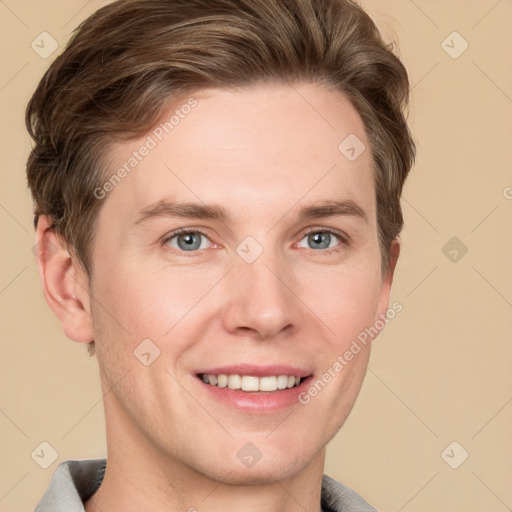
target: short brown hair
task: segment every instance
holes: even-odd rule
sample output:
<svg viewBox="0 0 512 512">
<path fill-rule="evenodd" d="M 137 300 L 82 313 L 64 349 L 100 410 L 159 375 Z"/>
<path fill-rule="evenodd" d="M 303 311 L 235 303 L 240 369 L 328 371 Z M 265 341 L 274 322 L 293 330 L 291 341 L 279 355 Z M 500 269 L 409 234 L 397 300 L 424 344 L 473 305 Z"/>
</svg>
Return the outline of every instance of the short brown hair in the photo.
<svg viewBox="0 0 512 512">
<path fill-rule="evenodd" d="M 404 181 L 414 161 L 416 150 L 404 114 L 410 92 L 406 69 L 392 51 L 393 44 L 386 45 L 371 18 L 352 0 L 120 0 L 100 9 L 78 27 L 66 48 L 44 75 L 27 107 L 26 120 L 29 132 L 35 142 L 27 163 L 27 175 L 35 206 L 35 225 L 40 214 L 50 216 L 52 227 L 92 278 L 91 252 L 94 240 L 95 224 L 102 201 L 92 193 L 105 182 L 104 156 L 108 143 L 120 138 L 141 136 L 149 131 L 170 101 L 200 88 L 248 86 L 266 82 L 290 83 L 307 82 L 320 83 L 347 96 L 363 120 L 373 155 L 379 234 L 383 270 L 388 269 L 390 243 L 399 236 L 403 223 L 400 200 Z"/>
</svg>

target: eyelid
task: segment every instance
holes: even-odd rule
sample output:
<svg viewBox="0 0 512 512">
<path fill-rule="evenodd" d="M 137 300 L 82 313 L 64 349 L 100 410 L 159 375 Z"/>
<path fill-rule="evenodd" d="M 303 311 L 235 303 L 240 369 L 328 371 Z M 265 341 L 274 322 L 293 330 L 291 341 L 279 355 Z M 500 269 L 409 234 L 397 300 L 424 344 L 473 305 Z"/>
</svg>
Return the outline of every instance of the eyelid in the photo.
<svg viewBox="0 0 512 512">
<path fill-rule="evenodd" d="M 307 228 L 307 230 L 302 232 L 302 236 L 301 241 L 303 237 L 313 233 L 321 232 L 322 233 L 329 233 L 338 237 L 342 243 L 348 244 L 351 240 L 349 236 L 345 233 L 336 229 L 327 227 L 316 226 L 316 227 Z"/>
<path fill-rule="evenodd" d="M 166 241 L 171 238 L 180 234 L 185 233 L 199 233 L 203 235 L 208 238 L 210 238 L 208 236 L 202 229 L 198 228 L 191 228 L 187 227 L 185 228 L 178 228 L 168 233 L 163 237 L 164 241 Z"/>
</svg>

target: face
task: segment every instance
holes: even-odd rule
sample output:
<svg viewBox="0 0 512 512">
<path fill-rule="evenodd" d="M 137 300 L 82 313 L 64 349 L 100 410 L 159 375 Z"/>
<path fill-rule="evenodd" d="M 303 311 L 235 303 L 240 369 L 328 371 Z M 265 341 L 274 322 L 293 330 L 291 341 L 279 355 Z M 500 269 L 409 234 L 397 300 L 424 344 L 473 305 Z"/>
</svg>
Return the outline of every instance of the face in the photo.
<svg viewBox="0 0 512 512">
<path fill-rule="evenodd" d="M 115 186 L 107 186 L 97 224 L 90 285 L 92 325 L 104 392 L 111 390 L 105 400 L 107 428 L 115 439 L 129 441 L 132 456 L 177 464 L 215 480 L 234 483 L 255 482 L 292 477 L 323 455 L 323 449 L 345 420 L 361 387 L 369 355 L 369 344 L 362 346 L 349 362 L 342 357 L 363 330 L 373 325 L 388 308 L 390 277 L 381 275 L 374 186 L 369 145 L 360 116 L 343 95 L 316 85 L 285 86 L 269 85 L 243 90 L 204 90 L 173 105 L 154 129 L 141 139 L 111 146 L 108 177 L 128 164 Z M 367 147 L 354 161 L 338 147 L 352 133 Z"/>
</svg>

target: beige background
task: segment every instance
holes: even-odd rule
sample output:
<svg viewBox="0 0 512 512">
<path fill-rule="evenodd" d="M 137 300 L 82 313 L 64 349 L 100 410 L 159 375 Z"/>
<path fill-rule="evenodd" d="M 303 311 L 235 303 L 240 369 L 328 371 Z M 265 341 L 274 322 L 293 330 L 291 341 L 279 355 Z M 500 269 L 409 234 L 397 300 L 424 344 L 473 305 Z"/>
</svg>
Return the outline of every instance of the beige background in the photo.
<svg viewBox="0 0 512 512">
<path fill-rule="evenodd" d="M 418 159 L 404 193 L 405 228 L 402 254 L 391 299 L 402 302 L 404 310 L 391 322 L 374 346 L 369 372 L 353 414 L 329 447 L 326 472 L 355 489 L 382 512 L 482 512 L 504 512 L 512 509 L 512 374 L 511 369 L 512 291 L 511 184 L 512 73 L 510 62 L 512 3 L 508 0 L 395 0 L 391 1 L 367 0 L 363 2 L 387 38 L 397 40 L 413 86 L 410 122 L 418 147 Z M 44 59 L 31 48 L 32 41 L 45 30 L 63 47 L 75 25 L 106 2 L 79 0 L 52 1 L 0 0 L 2 71 L 0 79 L 2 184 L 0 200 L 1 242 L 0 298 L 2 321 L 0 511 L 17 512 L 33 510 L 60 460 L 105 456 L 102 398 L 94 359 L 89 359 L 83 347 L 66 339 L 42 296 L 32 248 L 34 242 L 30 197 L 25 185 L 24 164 L 31 145 L 24 129 L 23 110 L 40 77 L 56 54 Z M 30 456 L 46 440 L 58 453 L 58 458 L 44 470 Z M 455 466 L 466 450 L 470 457 L 455 470 L 440 455 L 453 440 L 460 444 L 447 450 L 446 460 Z M 465 255 L 454 246 L 442 249 L 453 236 L 468 249 Z M 445 50 L 458 53 L 464 44 L 455 31 L 470 45 L 464 53 L 453 59 Z"/>
</svg>

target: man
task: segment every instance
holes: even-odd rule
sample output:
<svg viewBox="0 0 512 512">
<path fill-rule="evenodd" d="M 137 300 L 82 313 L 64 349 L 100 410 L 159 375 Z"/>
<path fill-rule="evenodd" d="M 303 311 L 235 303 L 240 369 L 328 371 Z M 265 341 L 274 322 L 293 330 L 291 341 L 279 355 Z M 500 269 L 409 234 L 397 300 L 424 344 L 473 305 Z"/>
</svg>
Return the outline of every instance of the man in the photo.
<svg viewBox="0 0 512 512">
<path fill-rule="evenodd" d="M 384 326 L 403 221 L 399 202 L 402 186 L 414 160 L 415 148 L 403 113 L 409 93 L 406 69 L 382 41 L 370 17 L 349 0 L 134 0 L 115 2 L 99 10 L 83 24 L 43 78 L 27 109 L 27 122 L 35 144 L 26 169 L 34 199 L 40 270 L 45 297 L 71 340 L 86 344 L 97 357 L 104 398 L 108 459 L 61 463 L 36 511 L 219 511 L 223 510 L 294 511 L 364 511 L 375 510 L 352 491 L 323 474 L 326 445 L 344 423 L 360 391 L 370 352 L 371 339 L 353 346 L 360 333 Z"/>
</svg>

